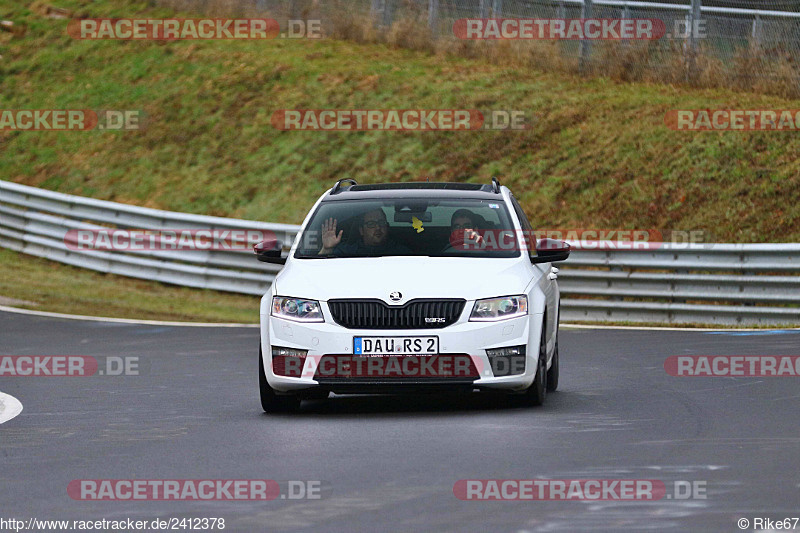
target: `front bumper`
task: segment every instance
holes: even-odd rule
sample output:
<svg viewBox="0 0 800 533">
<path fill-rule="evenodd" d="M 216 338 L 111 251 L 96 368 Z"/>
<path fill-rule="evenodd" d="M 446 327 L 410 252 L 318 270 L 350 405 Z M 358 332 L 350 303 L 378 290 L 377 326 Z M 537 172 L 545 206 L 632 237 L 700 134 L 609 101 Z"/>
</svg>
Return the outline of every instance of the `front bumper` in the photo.
<svg viewBox="0 0 800 533">
<path fill-rule="evenodd" d="M 264 358 L 264 371 L 270 386 L 278 392 L 296 392 L 316 388 L 321 388 L 339 392 L 395 392 L 451 389 L 468 390 L 485 388 L 518 391 L 526 390 L 533 381 L 538 361 L 540 332 L 543 314 L 530 314 L 522 317 L 496 322 L 468 322 L 468 313 L 472 308 L 469 302 L 462 317 L 455 324 L 441 329 L 398 329 L 384 330 L 348 329 L 333 323 L 301 323 L 261 314 L 261 339 Z M 457 377 L 434 379 L 405 378 L 401 379 L 321 379 L 317 373 L 319 363 L 324 355 L 353 355 L 353 338 L 357 336 L 438 336 L 440 355 L 467 354 L 477 370 L 477 377 Z M 527 345 L 525 373 L 500 377 L 494 376 L 486 349 Z M 308 351 L 300 377 L 290 377 L 274 374 L 272 362 L 272 345 Z"/>
</svg>

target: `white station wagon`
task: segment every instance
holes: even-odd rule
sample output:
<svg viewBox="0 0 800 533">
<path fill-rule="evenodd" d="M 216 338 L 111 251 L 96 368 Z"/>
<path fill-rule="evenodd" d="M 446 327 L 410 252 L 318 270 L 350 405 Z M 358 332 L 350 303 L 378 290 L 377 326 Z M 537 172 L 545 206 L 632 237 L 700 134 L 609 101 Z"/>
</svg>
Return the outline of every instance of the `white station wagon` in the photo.
<svg viewBox="0 0 800 533">
<path fill-rule="evenodd" d="M 457 390 L 493 390 L 511 393 L 528 405 L 542 405 L 548 392 L 557 390 L 559 375 L 558 335 L 560 298 L 554 262 L 568 259 L 569 244 L 549 239 L 536 240 L 530 223 L 510 190 L 495 179 L 488 185 L 457 183 L 402 183 L 359 185 L 353 180 L 340 180 L 316 202 L 305 220 L 287 256 L 282 256 L 283 242 L 266 240 L 254 247 L 258 260 L 285 265 L 261 301 L 259 375 L 262 408 L 268 412 L 296 409 L 303 399 L 327 398 L 330 392 L 337 394 L 410 393 Z"/>
</svg>

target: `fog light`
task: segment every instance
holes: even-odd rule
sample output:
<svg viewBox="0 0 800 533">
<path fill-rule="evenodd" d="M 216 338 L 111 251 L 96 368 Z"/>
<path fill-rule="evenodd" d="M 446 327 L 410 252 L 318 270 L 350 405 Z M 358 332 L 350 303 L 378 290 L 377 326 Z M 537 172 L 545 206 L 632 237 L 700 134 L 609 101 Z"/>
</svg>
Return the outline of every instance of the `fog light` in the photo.
<svg viewBox="0 0 800 533">
<path fill-rule="evenodd" d="M 493 349 L 488 349 L 487 354 L 489 357 L 502 356 L 525 355 L 525 346 L 515 346 L 513 347 L 508 347 Z"/>
<path fill-rule="evenodd" d="M 272 346 L 272 360 L 273 374 L 288 377 L 301 377 L 303 368 L 308 351 L 294 348 L 290 348 L 277 346 Z"/>
<path fill-rule="evenodd" d="M 292 348 L 273 346 L 272 349 L 272 353 L 273 357 L 278 356 L 290 356 L 301 357 L 305 358 L 309 350 L 304 350 Z"/>
<path fill-rule="evenodd" d="M 494 377 L 525 374 L 526 365 L 526 347 L 524 346 L 518 346 L 489 349 L 486 350 L 491 366 Z"/>
</svg>

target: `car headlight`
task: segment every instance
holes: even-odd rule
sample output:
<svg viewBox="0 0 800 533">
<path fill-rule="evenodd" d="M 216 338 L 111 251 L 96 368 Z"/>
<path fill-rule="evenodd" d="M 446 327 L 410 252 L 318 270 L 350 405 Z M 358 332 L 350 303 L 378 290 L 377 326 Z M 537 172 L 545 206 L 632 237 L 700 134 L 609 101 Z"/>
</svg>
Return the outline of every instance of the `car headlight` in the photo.
<svg viewBox="0 0 800 533">
<path fill-rule="evenodd" d="M 291 320 L 302 322 L 325 322 L 318 301 L 297 298 L 273 296 L 271 315 Z"/>
<path fill-rule="evenodd" d="M 523 316 L 527 314 L 528 308 L 527 296 L 523 295 L 510 296 L 477 300 L 475 304 L 469 321 L 498 321 Z"/>
</svg>

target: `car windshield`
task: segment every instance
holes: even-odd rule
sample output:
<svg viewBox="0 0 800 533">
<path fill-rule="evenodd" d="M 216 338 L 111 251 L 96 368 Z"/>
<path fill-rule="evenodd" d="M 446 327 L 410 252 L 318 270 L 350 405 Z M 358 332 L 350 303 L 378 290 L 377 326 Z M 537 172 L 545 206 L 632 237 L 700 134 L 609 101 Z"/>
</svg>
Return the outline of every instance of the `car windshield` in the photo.
<svg viewBox="0 0 800 533">
<path fill-rule="evenodd" d="M 517 235 L 505 204 L 502 200 L 456 199 L 403 199 L 391 198 L 380 200 L 340 200 L 321 203 L 300 238 L 295 257 L 305 259 L 388 256 L 453 256 L 494 258 L 503 257 L 518 257 L 520 253 Z"/>
</svg>

